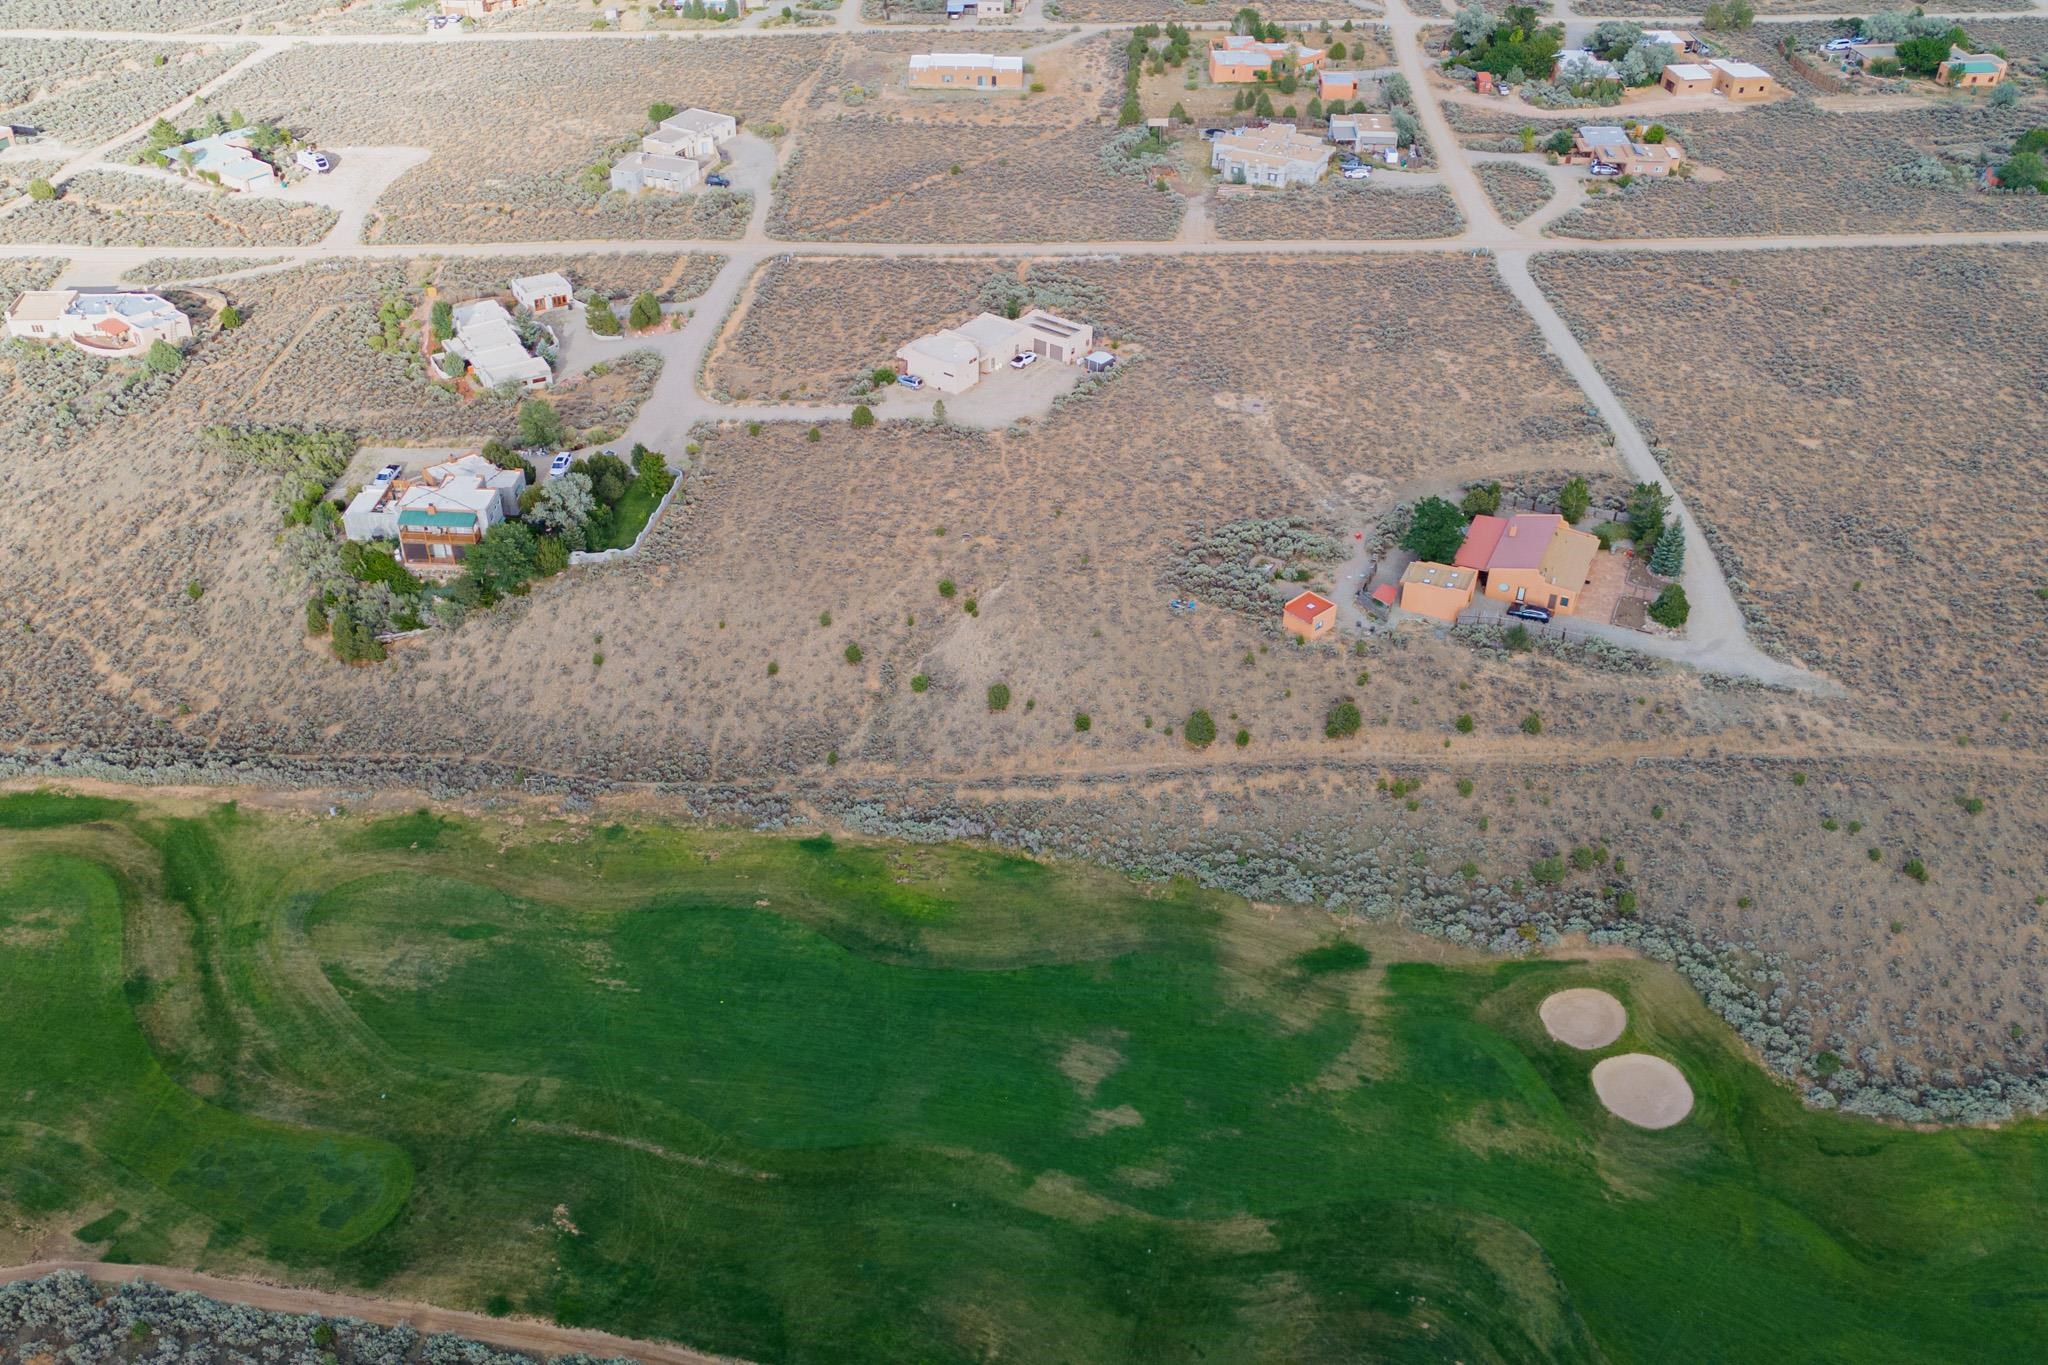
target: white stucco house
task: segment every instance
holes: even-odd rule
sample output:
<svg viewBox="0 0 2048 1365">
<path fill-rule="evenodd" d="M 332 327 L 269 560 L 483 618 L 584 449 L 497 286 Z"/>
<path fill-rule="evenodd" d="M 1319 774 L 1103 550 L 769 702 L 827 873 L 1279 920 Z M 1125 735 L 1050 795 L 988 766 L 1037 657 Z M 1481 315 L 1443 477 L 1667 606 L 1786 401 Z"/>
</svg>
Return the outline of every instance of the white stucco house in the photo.
<svg viewBox="0 0 2048 1365">
<path fill-rule="evenodd" d="M 1066 364 L 1078 364 L 1093 346 L 1093 327 L 1035 309 L 1014 320 L 986 311 L 954 328 L 944 329 L 909 342 L 895 353 L 899 372 L 914 376 L 941 393 L 960 394 L 1015 357 L 1028 352 Z"/>
<path fill-rule="evenodd" d="M 131 358 L 145 354 L 158 339 L 177 346 L 191 339 L 193 330 L 190 320 L 173 305 L 154 292 L 58 289 L 25 291 L 4 312 L 4 327 L 9 338 L 51 342 L 66 341 L 91 354 L 112 358 Z"/>
</svg>

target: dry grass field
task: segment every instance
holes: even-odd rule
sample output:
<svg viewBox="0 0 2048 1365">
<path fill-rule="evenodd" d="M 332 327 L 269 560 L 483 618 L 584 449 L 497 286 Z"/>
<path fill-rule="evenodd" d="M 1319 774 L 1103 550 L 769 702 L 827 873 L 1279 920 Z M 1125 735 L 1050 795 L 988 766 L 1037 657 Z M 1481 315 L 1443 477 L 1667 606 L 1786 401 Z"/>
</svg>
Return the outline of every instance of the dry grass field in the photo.
<svg viewBox="0 0 2048 1365">
<path fill-rule="evenodd" d="M 207 0 L 0 0 L 0 28 L 49 28 L 54 29 L 164 31 L 203 29 L 239 32 L 249 20 L 278 21 L 304 16 L 331 6 L 334 0 Z"/>
<path fill-rule="evenodd" d="M 1315 186 L 1281 191 L 1218 192 L 1211 213 L 1217 236 L 1226 239 L 1314 239 L 1431 238 L 1453 236 L 1463 228 L 1463 218 L 1449 192 L 1439 186 L 1404 188 L 1399 175 L 1383 171 L 1375 181 L 1357 182 L 1331 178 Z"/>
<path fill-rule="evenodd" d="M 1697 514 L 1732 551 L 1727 567 L 1794 653 L 1843 682 L 1873 727 L 1900 721 L 1940 742 L 2038 748 L 2048 740 L 2048 719 L 2039 704 L 2048 576 L 2034 563 L 2032 523 L 2013 509 L 2008 492 L 2042 472 L 2048 422 L 2041 400 L 2041 360 L 2048 338 L 2048 251 L 1957 248 L 1870 254 L 1798 252 L 1631 258 L 1563 255 L 1538 257 L 1541 281 L 1650 434 Z M 1650 288 L 1688 321 L 1673 329 L 1630 301 Z"/>
<path fill-rule="evenodd" d="M 60 199 L 28 205 L 0 220 L 0 242 L 62 242 L 88 246 L 213 247 L 294 246 L 319 242 L 339 219 L 333 209 L 276 199 L 247 197 L 201 187 L 171 176 L 111 170 L 84 171 L 66 184 Z"/>
<path fill-rule="evenodd" d="M 1178 196 L 1155 190 L 1144 167 L 1119 153 L 1115 129 L 1100 126 L 948 125 L 857 115 L 812 124 L 803 130 L 795 156 L 780 173 L 771 220 L 773 234 L 797 240 L 956 242 L 1159 240 L 1173 237 L 1184 205 Z"/>
<path fill-rule="evenodd" d="M 784 258 L 764 266 L 753 278 L 718 345 L 707 358 L 703 380 L 710 391 L 736 399 L 752 397 L 839 402 L 856 379 L 891 361 L 894 351 L 912 337 L 967 315 L 985 282 L 1000 274 L 1017 275 L 1016 264 L 986 260 L 945 262 L 928 259 Z M 864 301 L 861 307 L 846 306 L 854 297 Z"/>
<path fill-rule="evenodd" d="M 1475 165 L 1475 172 L 1493 205 L 1507 223 L 1517 223 L 1546 205 L 1552 197 L 1551 181 L 1540 171 L 1525 165 L 1503 162 L 1483 162 Z"/>
<path fill-rule="evenodd" d="M 825 51 L 822 39 L 793 37 L 710 45 L 629 42 L 607 46 L 602 60 L 564 62 L 548 43 L 527 43 L 295 48 L 259 66 L 221 91 L 216 102 L 283 124 L 318 142 L 336 146 L 424 146 L 434 155 L 398 179 L 382 197 L 367 232 L 370 241 L 392 243 L 663 237 L 737 236 L 744 226 L 748 200 L 716 191 L 694 196 L 643 196 L 631 203 L 585 191 L 583 172 L 644 131 L 646 110 L 655 101 L 716 108 L 750 121 L 780 118 Z"/>
<path fill-rule="evenodd" d="M 1822 234 L 1880 231 L 2037 230 L 2048 225 L 2048 198 L 1988 195 L 1966 187 L 1968 164 L 1980 155 L 1988 156 L 2040 118 L 2023 106 L 2007 109 L 1952 107 L 1831 114 L 1803 104 L 1779 104 L 1739 113 L 1677 116 L 1662 120 L 1696 163 L 1722 173 L 1723 179 L 1644 183 L 1590 200 L 1548 228 L 1554 235 L 1605 238 L 1640 236 Z M 1931 189 L 1911 182 L 1909 171 L 1930 156 L 1954 168 L 1952 182 Z"/>
<path fill-rule="evenodd" d="M 37 128 L 48 138 L 83 150 L 141 123 L 224 72 L 253 49 L 245 45 L 182 46 L 163 44 L 25 40 L 3 46 L 22 50 L 0 56 L 0 77 L 8 82 L 9 91 L 0 91 L 0 121 Z M 18 98 L 23 101 L 11 109 L 3 106 Z"/>
<path fill-rule="evenodd" d="M 725 257 L 704 253 L 594 253 L 580 255 L 445 257 L 433 263 L 428 279 L 453 298 L 504 290 L 512 276 L 562 271 L 577 288 L 589 287 L 612 299 L 652 292 L 667 302 L 681 302 L 702 293 L 726 262 Z"/>
<path fill-rule="evenodd" d="M 123 272 L 121 278 L 123 282 L 152 288 L 173 281 L 201 279 L 210 276 L 242 271 L 276 263 L 282 257 L 210 257 L 177 256 L 156 258 Z"/>
<path fill-rule="evenodd" d="M 1046 0 L 1048 17 L 1079 23 L 1104 23 L 1178 22 L 1189 26 L 1227 23 L 1236 10 L 1219 9 L 1215 3 L 1187 3 L 1183 0 Z M 1290 0 L 1287 4 L 1267 7 L 1262 11 L 1271 19 L 1302 20 L 1357 21 L 1364 17 L 1360 10 L 1342 0 Z"/>
</svg>

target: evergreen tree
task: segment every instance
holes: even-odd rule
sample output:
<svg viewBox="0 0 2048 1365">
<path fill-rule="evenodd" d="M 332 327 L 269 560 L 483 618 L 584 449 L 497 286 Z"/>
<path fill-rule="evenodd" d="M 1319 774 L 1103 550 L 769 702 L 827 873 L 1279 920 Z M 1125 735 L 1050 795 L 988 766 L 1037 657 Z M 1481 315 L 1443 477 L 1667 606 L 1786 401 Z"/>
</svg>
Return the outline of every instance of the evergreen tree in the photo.
<svg viewBox="0 0 2048 1365">
<path fill-rule="evenodd" d="M 1675 579 L 1680 576 L 1684 560 L 1685 544 L 1683 524 L 1675 518 L 1666 524 L 1658 538 L 1649 563 L 1650 571 L 1662 577 Z"/>
</svg>

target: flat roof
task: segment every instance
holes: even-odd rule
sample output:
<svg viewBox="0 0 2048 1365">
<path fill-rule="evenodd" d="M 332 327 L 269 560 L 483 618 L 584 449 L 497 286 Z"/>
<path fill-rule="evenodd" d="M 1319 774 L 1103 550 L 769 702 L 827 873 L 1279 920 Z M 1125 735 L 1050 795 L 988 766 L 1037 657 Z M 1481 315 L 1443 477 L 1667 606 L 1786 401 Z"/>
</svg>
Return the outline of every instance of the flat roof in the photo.
<svg viewBox="0 0 2048 1365">
<path fill-rule="evenodd" d="M 1769 73 L 1763 69 L 1749 63 L 1724 59 L 1716 59 L 1710 64 L 1731 76 L 1741 78 L 1769 78 Z"/>
<path fill-rule="evenodd" d="M 921 354 L 943 362 L 972 364 L 978 362 L 979 352 L 974 343 L 957 331 L 947 329 L 913 339 L 900 350 Z"/>
<path fill-rule="evenodd" d="M 1672 63 L 1665 66 L 1665 73 L 1674 75 L 1683 80 L 1702 80 L 1711 79 L 1713 73 L 1711 68 L 1702 64 L 1686 63 Z"/>
<path fill-rule="evenodd" d="M 24 321 L 54 321 L 61 317 L 77 294 L 72 290 L 32 290 L 21 293 L 8 310 L 8 317 Z"/>
<path fill-rule="evenodd" d="M 1408 565 L 1401 578 L 1402 584 L 1419 584 L 1458 590 L 1469 586 L 1475 579 L 1475 571 L 1471 568 L 1418 560 Z"/>
<path fill-rule="evenodd" d="M 1335 603 L 1312 591 L 1304 591 L 1286 603 L 1283 610 L 1286 614 L 1305 620 L 1310 620 L 1327 611 L 1334 609 Z"/>
<path fill-rule="evenodd" d="M 951 331 L 973 342 L 978 349 L 989 350 L 1012 340 L 1020 329 L 1020 322 L 984 311 Z"/>
<path fill-rule="evenodd" d="M 564 275 L 558 272 L 547 272 L 535 275 L 515 277 L 509 282 L 515 292 L 544 295 L 571 292 L 570 283 Z"/>
<path fill-rule="evenodd" d="M 1023 58 L 1018 55 L 999 55 L 987 53 L 958 53 L 935 52 L 924 54 L 913 54 L 909 60 L 910 70 L 918 70 L 939 67 L 982 67 L 1002 71 L 1023 71 Z"/>
</svg>

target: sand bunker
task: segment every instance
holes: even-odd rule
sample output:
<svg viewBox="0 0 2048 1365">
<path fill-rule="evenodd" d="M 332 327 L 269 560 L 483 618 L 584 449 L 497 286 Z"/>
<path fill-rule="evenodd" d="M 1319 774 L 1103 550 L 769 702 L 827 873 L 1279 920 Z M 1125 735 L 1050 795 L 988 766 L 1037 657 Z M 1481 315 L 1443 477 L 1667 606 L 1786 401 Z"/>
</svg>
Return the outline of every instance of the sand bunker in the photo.
<svg viewBox="0 0 2048 1365">
<path fill-rule="evenodd" d="M 1582 1050 L 1595 1050 L 1611 1044 L 1621 1035 L 1627 1020 L 1626 1010 L 1617 999 L 1605 991 L 1588 988 L 1576 988 L 1557 992 L 1544 999 L 1539 1008 L 1540 1018 L 1552 1039 Z"/>
<path fill-rule="evenodd" d="M 1647 1129 L 1663 1129 L 1674 1125 L 1686 1117 L 1693 1105 L 1693 1094 L 1683 1074 L 1670 1062 L 1647 1054 L 1633 1053 L 1604 1059 L 1592 1069 L 1592 1083 L 1601 1102 L 1611 1112 L 1628 1122 Z"/>
</svg>

